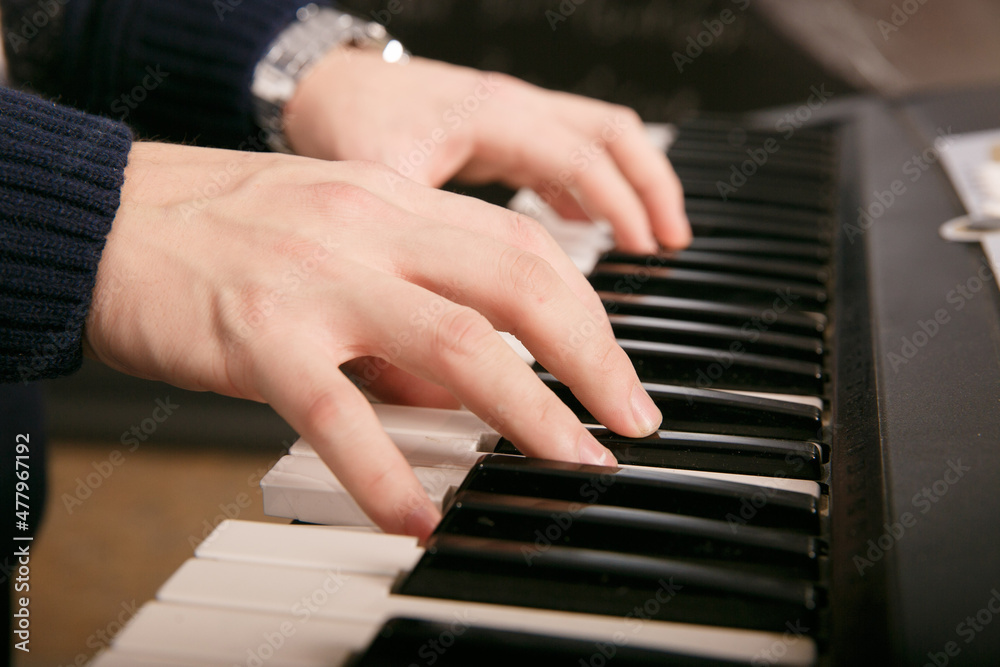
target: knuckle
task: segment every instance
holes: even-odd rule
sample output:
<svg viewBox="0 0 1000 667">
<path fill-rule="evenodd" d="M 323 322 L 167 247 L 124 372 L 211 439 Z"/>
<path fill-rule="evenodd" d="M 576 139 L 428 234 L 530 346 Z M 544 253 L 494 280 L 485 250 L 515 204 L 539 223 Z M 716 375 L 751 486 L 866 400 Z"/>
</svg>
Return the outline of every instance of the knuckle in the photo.
<svg viewBox="0 0 1000 667">
<path fill-rule="evenodd" d="M 311 433 L 336 433 L 338 428 L 342 428 L 345 421 L 351 419 L 352 411 L 349 407 L 351 402 L 333 392 L 327 391 L 321 391 L 309 401 L 303 415 L 305 428 Z"/>
<path fill-rule="evenodd" d="M 595 340 L 595 348 L 592 355 L 593 359 L 591 368 L 596 376 L 605 377 L 621 373 L 623 369 L 623 359 L 625 354 L 618 345 L 613 344 L 609 341 L 605 341 L 603 336 L 599 340 Z"/>
<path fill-rule="evenodd" d="M 244 351 L 254 342 L 263 338 L 276 324 L 281 318 L 273 317 L 282 304 L 282 294 L 277 290 L 261 282 L 255 282 L 244 285 L 221 300 L 221 320 L 225 338 L 238 351 Z"/>
<path fill-rule="evenodd" d="M 515 297 L 519 299 L 526 297 L 543 300 L 556 294 L 558 287 L 559 278 L 550 264 L 540 257 L 532 253 L 512 247 L 504 251 L 501 261 L 501 276 L 509 286 Z"/>
<path fill-rule="evenodd" d="M 552 239 L 541 223 L 522 213 L 511 211 L 508 215 L 508 239 L 511 244 L 524 250 L 538 254 L 549 248 Z"/>
<path fill-rule="evenodd" d="M 399 172 L 384 163 L 373 160 L 361 160 L 353 162 L 353 166 L 359 171 L 366 175 L 373 177 L 382 177 L 388 175 L 402 177 Z"/>
<path fill-rule="evenodd" d="M 533 418 L 534 423 L 545 424 L 558 424 L 562 423 L 564 415 L 562 410 L 566 409 L 562 401 L 555 396 L 550 390 L 546 389 L 547 394 L 543 399 L 536 402 L 536 413 Z"/>
<path fill-rule="evenodd" d="M 612 105 L 611 110 L 616 117 L 620 117 L 625 124 L 634 128 L 641 127 L 643 123 L 641 117 L 637 111 L 631 107 L 620 105 Z"/>
<path fill-rule="evenodd" d="M 490 338 L 496 335 L 492 325 L 481 314 L 470 308 L 462 306 L 456 306 L 445 312 L 438 321 L 432 340 L 438 355 L 445 361 L 451 358 L 466 359 L 479 355 L 490 346 Z"/>
<path fill-rule="evenodd" d="M 328 181 L 307 185 L 307 196 L 320 211 L 324 213 L 334 212 L 339 215 L 349 217 L 357 217 L 371 214 L 386 208 L 386 203 L 379 197 L 365 188 L 348 182 L 338 181 Z"/>
</svg>

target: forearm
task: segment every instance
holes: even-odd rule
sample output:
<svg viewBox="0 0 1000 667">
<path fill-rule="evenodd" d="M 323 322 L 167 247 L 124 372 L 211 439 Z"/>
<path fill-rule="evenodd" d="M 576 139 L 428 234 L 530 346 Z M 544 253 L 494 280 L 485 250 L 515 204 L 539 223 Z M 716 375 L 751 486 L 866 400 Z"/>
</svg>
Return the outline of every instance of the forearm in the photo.
<svg viewBox="0 0 1000 667">
<path fill-rule="evenodd" d="M 47 57 L 39 64 L 43 49 L 35 49 L 33 40 L 19 53 L 5 39 L 15 81 L 32 83 L 36 90 L 91 112 L 126 121 L 142 135 L 229 148 L 263 149 L 263 142 L 253 120 L 250 87 L 254 68 L 275 36 L 294 19 L 295 13 L 307 0 L 48 0 L 55 4 L 63 3 L 61 23 L 46 29 L 49 50 L 60 54 L 55 59 Z M 5 17 L 6 24 L 19 20 Z M 27 3 L 2 0 L 11 4 Z"/>
<path fill-rule="evenodd" d="M 82 332 L 94 289 L 98 262 L 118 206 L 132 136 L 123 124 L 77 112 L 23 93 L 0 88 L 0 382 L 23 382 L 70 373 L 78 368 L 82 359 Z"/>
</svg>

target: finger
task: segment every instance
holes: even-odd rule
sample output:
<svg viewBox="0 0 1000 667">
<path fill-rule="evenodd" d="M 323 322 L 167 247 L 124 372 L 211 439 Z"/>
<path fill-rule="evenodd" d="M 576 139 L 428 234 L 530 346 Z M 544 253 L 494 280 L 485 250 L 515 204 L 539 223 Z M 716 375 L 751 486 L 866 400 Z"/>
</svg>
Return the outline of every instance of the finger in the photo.
<svg viewBox="0 0 1000 667">
<path fill-rule="evenodd" d="M 433 250 L 450 258 L 447 263 L 436 262 L 431 248 L 423 248 L 427 234 L 415 235 L 406 245 L 414 250 L 401 260 L 400 267 L 409 280 L 438 293 L 447 292 L 450 300 L 473 308 L 487 318 L 495 328 L 513 333 L 548 370 L 561 379 L 604 425 L 619 433 L 635 436 L 648 435 L 663 419 L 642 387 L 631 363 L 624 351 L 579 302 L 554 269 L 538 256 L 461 230 L 449 230 L 435 236 Z M 488 291 L 477 286 L 492 285 Z M 469 253 L 469 246 L 475 246 L 476 252 Z"/>
<path fill-rule="evenodd" d="M 561 217 L 566 220 L 572 220 L 587 221 L 591 219 L 588 214 L 569 190 L 564 190 L 552 197 L 547 197 L 547 202 L 552 209 Z M 543 197 L 544 188 L 540 185 L 533 189 Z"/>
<path fill-rule="evenodd" d="M 255 349 L 254 381 L 262 395 L 316 451 L 368 516 L 386 532 L 409 534 L 425 539 L 433 530 L 441 516 L 427 496 L 405 459 L 383 430 L 370 404 L 359 391 L 338 369 L 338 361 L 325 346 L 303 341 L 301 334 L 282 339 L 280 346 Z"/>
<path fill-rule="evenodd" d="M 380 308 L 359 310 L 360 324 L 371 333 L 369 344 L 373 350 L 384 349 L 390 339 L 405 331 L 411 342 L 393 362 L 401 368 L 444 386 L 467 407 L 506 437 L 523 447 L 526 454 L 565 461 L 612 465 L 614 457 L 590 435 L 568 407 L 549 390 L 496 332 L 492 324 L 477 312 L 408 282 L 374 272 L 367 279 L 369 300 L 380 304 Z"/>
<path fill-rule="evenodd" d="M 348 373 L 355 385 L 361 387 L 380 400 L 390 404 L 451 409 L 460 408 L 460 402 L 443 387 L 408 373 L 377 357 L 365 357 L 350 361 L 342 366 Z"/>
<path fill-rule="evenodd" d="M 619 139 L 608 142 L 608 148 L 618 167 L 645 207 L 656 238 L 664 245 L 671 248 L 683 248 L 691 243 L 691 228 L 684 209 L 684 195 L 680 181 L 665 154 L 650 144 L 641 121 L 631 110 L 623 110 L 615 120 L 623 129 Z"/>
<path fill-rule="evenodd" d="M 558 273 L 606 331 L 611 331 L 604 306 L 590 284 L 575 265 L 540 223 L 525 215 L 486 203 L 478 199 L 421 187 L 411 182 L 398 183 L 392 188 L 387 188 L 380 167 L 373 167 L 373 191 L 395 205 L 431 220 L 439 220 L 536 254 L 546 260 Z"/>
<path fill-rule="evenodd" d="M 632 186 L 628 183 L 607 151 L 607 141 L 599 136 L 595 138 L 561 125 L 545 131 L 543 140 L 525 142 L 523 137 L 511 138 L 519 142 L 519 163 L 512 168 L 504 181 L 515 184 L 544 183 L 545 192 L 555 193 L 575 189 L 582 198 L 581 203 L 589 218 L 609 220 L 614 230 L 616 243 L 623 250 L 640 253 L 652 253 L 658 250 L 644 206 Z"/>
</svg>

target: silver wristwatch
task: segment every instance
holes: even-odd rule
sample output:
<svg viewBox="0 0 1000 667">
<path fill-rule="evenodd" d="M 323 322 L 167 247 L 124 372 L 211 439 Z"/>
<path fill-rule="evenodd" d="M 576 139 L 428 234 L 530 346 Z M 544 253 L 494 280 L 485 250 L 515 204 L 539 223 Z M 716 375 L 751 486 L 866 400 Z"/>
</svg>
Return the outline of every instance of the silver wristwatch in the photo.
<svg viewBox="0 0 1000 667">
<path fill-rule="evenodd" d="M 294 93 L 299 82 L 323 56 L 333 49 L 344 45 L 379 49 L 387 62 L 405 62 L 409 55 L 399 42 L 391 37 L 381 24 L 359 18 L 330 8 L 309 4 L 299 9 L 294 22 L 282 31 L 269 47 L 265 55 L 255 68 L 251 88 L 255 120 L 265 134 L 267 145 L 275 152 L 292 153 L 285 136 L 283 117 L 284 108 Z"/>
</svg>

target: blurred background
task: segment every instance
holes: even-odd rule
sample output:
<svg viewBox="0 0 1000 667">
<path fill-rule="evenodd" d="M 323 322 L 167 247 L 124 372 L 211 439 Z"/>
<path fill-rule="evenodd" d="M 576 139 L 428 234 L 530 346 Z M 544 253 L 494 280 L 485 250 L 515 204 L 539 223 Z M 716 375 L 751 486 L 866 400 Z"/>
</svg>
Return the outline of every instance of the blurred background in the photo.
<svg viewBox="0 0 1000 667">
<path fill-rule="evenodd" d="M 465 65 L 511 73 L 543 86 L 570 91 L 633 106 L 649 121 L 676 121 L 696 113 L 734 112 L 803 102 L 817 87 L 839 96 L 866 94 L 896 97 L 1000 84 L 1000 3 L 984 0 L 346 0 L 342 5 L 381 22 L 414 53 Z M 259 479 L 296 436 L 268 407 L 125 377 L 90 362 L 74 377 L 45 383 L 51 439 L 49 508 L 33 564 L 34 641 L 19 665 L 82 665 L 192 552 L 193 546 L 224 516 L 261 520 Z M 501 202 L 506 193 L 492 190 L 490 196 Z"/>
</svg>

